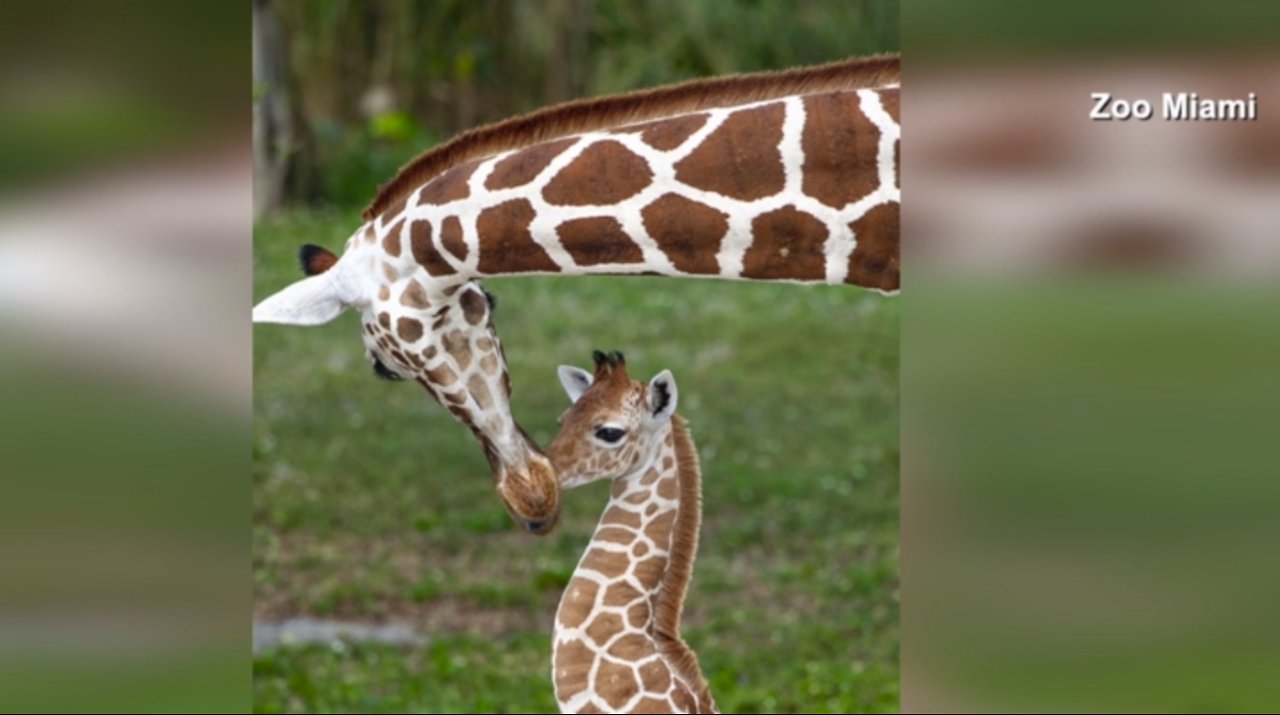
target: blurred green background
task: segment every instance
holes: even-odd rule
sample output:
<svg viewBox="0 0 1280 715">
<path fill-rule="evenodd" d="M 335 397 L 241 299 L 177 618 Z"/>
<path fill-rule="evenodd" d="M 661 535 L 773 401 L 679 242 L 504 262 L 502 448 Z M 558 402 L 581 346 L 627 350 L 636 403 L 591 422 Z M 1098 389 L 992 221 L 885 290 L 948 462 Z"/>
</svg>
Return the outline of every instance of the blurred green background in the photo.
<svg viewBox="0 0 1280 715">
<path fill-rule="evenodd" d="M 896 300 L 852 289 L 651 278 L 537 278 L 488 280 L 499 301 L 496 319 L 510 361 L 516 417 L 539 443 L 547 443 L 567 402 L 555 377 L 556 364 L 588 364 L 592 348 L 624 350 L 637 379 L 672 368 L 702 456 L 706 518 L 684 628 L 722 709 L 728 712 L 886 712 L 898 709 L 898 306 Z M 254 521 L 254 615 L 261 625 L 305 617 L 369 624 L 406 623 L 426 639 L 415 646 L 340 641 L 262 647 L 253 661 L 257 711 L 555 711 L 549 674 L 551 625 L 556 602 L 608 498 L 604 484 L 567 494 L 562 525 L 546 539 L 518 533 L 494 494 L 485 461 L 475 441 L 417 386 L 376 381 L 363 357 L 355 315 L 319 328 L 255 328 Z M 305 241 L 337 248 L 358 224 L 358 209 L 411 156 L 462 129 L 560 101 L 708 75 L 784 67 L 897 50 L 897 2 L 299 2 L 283 0 L 256 5 L 260 43 L 264 22 L 279 29 L 275 43 L 258 51 L 281 60 L 274 74 L 259 66 L 255 109 L 288 121 L 260 128 L 254 298 L 258 300 L 298 278 L 295 251 Z"/>
</svg>

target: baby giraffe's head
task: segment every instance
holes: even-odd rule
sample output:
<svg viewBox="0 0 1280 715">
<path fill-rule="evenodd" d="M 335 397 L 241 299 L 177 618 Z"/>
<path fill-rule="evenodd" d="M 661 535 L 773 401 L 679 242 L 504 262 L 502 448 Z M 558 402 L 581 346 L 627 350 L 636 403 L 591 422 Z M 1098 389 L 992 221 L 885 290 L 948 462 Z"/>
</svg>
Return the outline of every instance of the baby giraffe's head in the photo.
<svg viewBox="0 0 1280 715">
<path fill-rule="evenodd" d="M 549 446 L 548 455 L 560 477 L 561 487 L 570 488 L 601 479 L 612 479 L 629 474 L 641 467 L 665 434 L 677 404 L 677 392 L 674 378 L 666 369 L 647 383 L 629 380 L 623 355 L 617 352 L 606 354 L 596 350 L 594 357 L 596 366 L 594 374 L 573 366 L 559 366 L 559 379 L 574 404 L 560 417 L 561 431 Z"/>
</svg>

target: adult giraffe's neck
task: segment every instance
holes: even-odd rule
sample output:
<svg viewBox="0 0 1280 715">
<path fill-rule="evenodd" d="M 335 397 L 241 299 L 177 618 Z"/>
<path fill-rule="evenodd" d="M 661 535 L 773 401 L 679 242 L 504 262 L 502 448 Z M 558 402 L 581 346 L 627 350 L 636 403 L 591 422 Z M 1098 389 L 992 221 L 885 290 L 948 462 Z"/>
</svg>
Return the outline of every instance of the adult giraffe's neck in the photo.
<svg viewBox="0 0 1280 715">
<path fill-rule="evenodd" d="M 628 653 L 640 658 L 653 651 L 661 655 L 672 675 L 678 677 L 700 712 L 714 711 L 714 704 L 694 653 L 680 637 L 681 615 L 696 553 L 701 516 L 700 471 L 696 452 L 684 419 L 674 415 L 668 435 L 643 467 L 614 481 L 610 501 L 559 605 L 553 642 L 553 669 L 558 695 L 564 703 L 590 689 L 586 679 L 597 657 L 590 644 L 618 655 Z M 626 645 L 627 633 L 643 634 L 643 644 Z"/>
<path fill-rule="evenodd" d="M 415 257 L 432 273 L 455 278 L 520 274 L 646 274 L 815 283 L 849 283 L 888 292 L 899 289 L 898 88 L 832 91 L 696 112 L 532 145 L 453 169 L 429 183 L 407 203 Z"/>
</svg>

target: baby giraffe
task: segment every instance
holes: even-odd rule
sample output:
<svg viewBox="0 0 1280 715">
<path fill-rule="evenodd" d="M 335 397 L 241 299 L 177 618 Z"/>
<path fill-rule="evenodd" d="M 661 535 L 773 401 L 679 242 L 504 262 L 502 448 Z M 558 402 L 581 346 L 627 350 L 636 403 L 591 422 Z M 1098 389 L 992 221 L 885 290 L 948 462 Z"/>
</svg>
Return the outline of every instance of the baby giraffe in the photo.
<svg viewBox="0 0 1280 715">
<path fill-rule="evenodd" d="M 560 710 L 566 713 L 718 713 L 693 651 L 680 638 L 680 617 L 697 547 L 701 514 L 700 473 L 696 451 L 684 419 L 675 415 L 677 392 L 672 373 L 664 370 L 647 384 L 629 380 L 622 353 L 596 353 L 594 374 L 568 365 L 559 367 L 560 379 L 573 404 L 561 418 L 561 430 L 547 451 L 565 489 L 602 479 L 612 480 L 611 496 L 592 539 L 564 593 L 557 612 L 553 640 L 553 681 Z"/>
</svg>

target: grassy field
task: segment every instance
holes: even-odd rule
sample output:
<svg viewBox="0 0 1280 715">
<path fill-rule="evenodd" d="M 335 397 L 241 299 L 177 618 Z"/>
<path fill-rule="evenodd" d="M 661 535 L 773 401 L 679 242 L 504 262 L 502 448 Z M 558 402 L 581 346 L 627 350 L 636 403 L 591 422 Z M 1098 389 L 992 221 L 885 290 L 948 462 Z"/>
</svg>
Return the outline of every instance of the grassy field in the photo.
<svg viewBox="0 0 1280 715">
<path fill-rule="evenodd" d="M 589 365 L 592 348 L 623 350 L 636 379 L 670 367 L 680 385 L 680 413 L 690 420 L 703 465 L 705 509 L 701 548 L 686 608 L 685 633 L 724 712 L 890 712 L 898 709 L 898 363 L 898 301 L 856 289 L 655 278 L 534 278 L 487 281 L 498 302 L 496 321 L 510 363 L 516 416 L 538 443 L 547 444 L 567 403 L 555 376 L 556 364 Z M 255 709 L 261 712 L 416 711 L 555 712 L 549 673 L 551 623 L 556 603 L 605 503 L 608 487 L 601 483 L 566 494 L 562 524 L 542 539 L 518 532 L 493 492 L 486 462 L 474 439 L 416 385 L 376 380 L 363 356 L 356 315 L 317 328 L 255 327 L 254 526 L 255 616 L 261 620 L 306 615 L 370 622 L 408 620 L 430 638 L 423 648 L 364 645 L 282 648 L 258 654 L 254 666 Z M 294 256 L 303 241 L 338 248 L 355 223 L 346 213 L 293 212 L 259 225 L 256 232 L 255 299 L 260 299 L 299 277 Z"/>
</svg>

